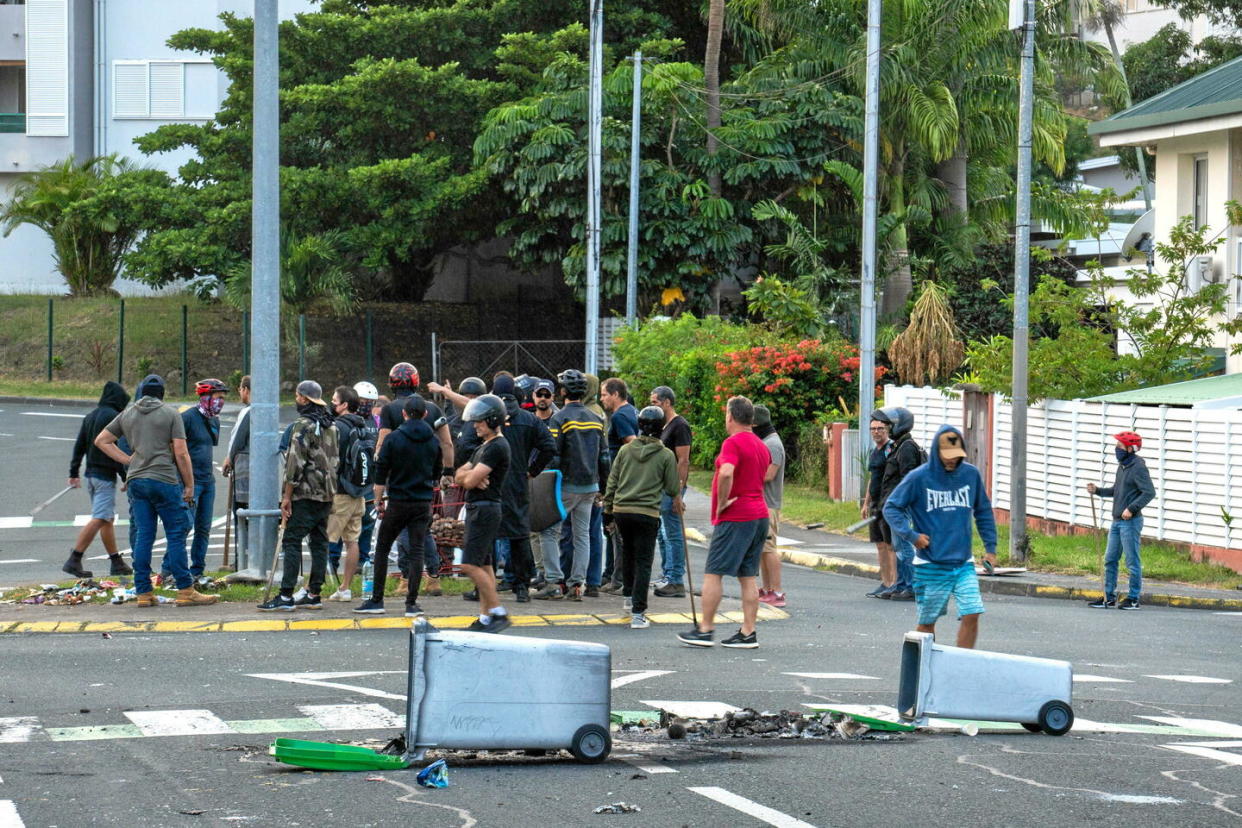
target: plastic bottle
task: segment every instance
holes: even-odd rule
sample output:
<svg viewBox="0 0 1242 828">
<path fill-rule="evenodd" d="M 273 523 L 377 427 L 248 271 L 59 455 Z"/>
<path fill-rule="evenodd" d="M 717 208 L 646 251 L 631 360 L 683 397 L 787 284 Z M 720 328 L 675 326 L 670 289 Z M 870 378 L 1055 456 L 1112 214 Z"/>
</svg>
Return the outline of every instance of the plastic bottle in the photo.
<svg viewBox="0 0 1242 828">
<path fill-rule="evenodd" d="M 374 578 L 374 567 L 372 561 L 368 560 L 363 567 L 362 572 L 362 596 L 363 600 L 368 600 L 373 592 Z"/>
</svg>

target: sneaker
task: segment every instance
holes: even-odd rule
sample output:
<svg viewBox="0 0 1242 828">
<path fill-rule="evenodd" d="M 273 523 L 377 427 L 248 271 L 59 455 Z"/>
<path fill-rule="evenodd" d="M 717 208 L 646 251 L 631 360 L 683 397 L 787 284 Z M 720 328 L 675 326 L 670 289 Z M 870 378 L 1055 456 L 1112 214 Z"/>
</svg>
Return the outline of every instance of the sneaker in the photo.
<svg viewBox="0 0 1242 828">
<path fill-rule="evenodd" d="M 901 590 L 895 590 L 888 595 L 889 599 L 895 601 L 911 601 L 915 600 L 915 596 L 912 590 L 906 589 Z"/>
<path fill-rule="evenodd" d="M 1121 610 L 1138 610 L 1140 606 L 1139 600 L 1127 597 L 1123 599 L 1117 604 L 1117 608 Z"/>
<path fill-rule="evenodd" d="M 323 607 L 321 596 L 317 595 L 306 594 L 301 598 L 294 600 L 295 609 L 316 610 L 321 610 Z"/>
<path fill-rule="evenodd" d="M 596 598 L 600 597 L 601 588 L 597 586 L 587 586 L 583 592 L 584 597 L 592 598 Z"/>
<path fill-rule="evenodd" d="M 77 552 L 71 550 L 71 554 L 62 567 L 62 571 L 80 579 L 93 577 L 93 572 L 84 569 L 82 565 L 83 553 Z"/>
<path fill-rule="evenodd" d="M 293 595 L 293 599 L 295 603 L 307 596 L 307 590 L 303 587 L 297 590 Z"/>
<path fill-rule="evenodd" d="M 677 637 L 681 642 L 689 646 L 704 647 L 711 647 L 715 645 L 713 638 L 715 634 L 711 631 L 702 631 L 696 627 L 689 631 L 677 634 Z"/>
<path fill-rule="evenodd" d="M 537 592 L 532 596 L 537 600 L 559 600 L 563 598 L 563 594 L 561 588 L 558 584 L 549 584 Z"/>
<path fill-rule="evenodd" d="M 198 606 L 215 604 L 219 600 L 218 596 L 213 596 L 205 595 L 199 592 L 193 587 L 188 587 L 178 591 L 175 601 L 175 606 Z"/>
<path fill-rule="evenodd" d="M 284 611 L 293 612 L 295 608 L 294 598 L 278 594 L 266 602 L 258 605 L 257 610 L 266 612 L 275 611 Z"/>
<path fill-rule="evenodd" d="M 529 591 L 527 588 L 523 587 L 514 590 L 514 600 L 518 603 L 529 603 L 531 599 Z"/>
<path fill-rule="evenodd" d="M 895 585 L 891 586 L 885 587 L 875 594 L 875 597 L 879 599 L 890 600 L 894 592 L 898 591 Z"/>
<path fill-rule="evenodd" d="M 477 590 L 471 590 L 463 594 L 463 600 L 470 602 L 478 602 L 478 594 Z"/>
<path fill-rule="evenodd" d="M 416 617 L 424 615 L 426 613 L 415 603 L 413 604 L 406 604 L 404 613 L 405 617 Z"/>
<path fill-rule="evenodd" d="M 757 632 L 753 632 L 749 635 L 745 635 L 739 630 L 734 635 L 729 638 L 722 641 L 720 646 L 731 648 L 753 649 L 758 647 L 757 636 Z"/>
<path fill-rule="evenodd" d="M 1110 609 L 1118 607 L 1115 599 L 1101 598 L 1087 603 L 1088 608 L 1104 609 Z"/>
<path fill-rule="evenodd" d="M 477 617 L 467 629 L 467 631 L 478 632 L 490 632 L 490 628 L 492 621 L 485 623 Z"/>
<path fill-rule="evenodd" d="M 622 584 L 614 582 L 610 582 L 599 587 L 599 591 L 603 593 L 614 594 L 622 590 L 623 586 Z"/>
<path fill-rule="evenodd" d="M 774 592 L 761 587 L 758 591 L 758 600 L 760 603 L 769 604 L 774 600 Z"/>
<path fill-rule="evenodd" d="M 883 597 L 882 594 L 883 593 L 890 588 L 882 583 L 870 592 L 865 593 L 866 597 L 877 598 Z"/>
<path fill-rule="evenodd" d="M 772 590 L 768 592 L 768 599 L 767 603 L 774 607 L 781 608 L 786 607 L 786 597 L 785 593 Z"/>
<path fill-rule="evenodd" d="M 512 583 L 508 582 L 501 582 L 497 587 L 497 592 L 509 592 L 513 591 L 514 587 Z"/>
<path fill-rule="evenodd" d="M 656 596 L 662 597 L 685 598 L 685 589 L 683 584 L 679 583 L 667 583 L 657 588 L 653 591 Z"/>
<path fill-rule="evenodd" d="M 199 577 L 194 584 L 194 588 L 202 590 L 213 588 L 214 583 L 214 579 L 204 575 Z"/>
<path fill-rule="evenodd" d="M 667 578 L 661 577 L 652 583 L 651 586 L 656 589 L 660 588 L 668 584 L 669 582 Z"/>
<path fill-rule="evenodd" d="M 382 601 L 375 601 L 368 598 L 360 605 L 352 610 L 357 614 L 385 614 L 385 609 Z"/>
<path fill-rule="evenodd" d="M 491 622 L 486 627 L 485 632 L 492 633 L 499 633 L 513 625 L 507 614 L 505 615 L 492 615 Z"/>
<path fill-rule="evenodd" d="M 122 556 L 118 554 L 117 556 L 109 558 L 110 562 L 110 568 L 109 575 L 114 576 L 126 576 L 133 575 L 133 569 L 127 564 Z"/>
<path fill-rule="evenodd" d="M 581 602 L 583 597 L 583 587 L 579 584 L 574 586 L 570 587 L 566 596 L 569 601 Z"/>
<path fill-rule="evenodd" d="M 354 600 L 350 589 L 338 589 L 328 597 L 328 601 L 341 602 L 345 602 Z"/>
<path fill-rule="evenodd" d="M 650 622 L 644 614 L 634 614 L 631 619 L 630 626 L 631 629 L 645 629 L 650 626 Z"/>
</svg>

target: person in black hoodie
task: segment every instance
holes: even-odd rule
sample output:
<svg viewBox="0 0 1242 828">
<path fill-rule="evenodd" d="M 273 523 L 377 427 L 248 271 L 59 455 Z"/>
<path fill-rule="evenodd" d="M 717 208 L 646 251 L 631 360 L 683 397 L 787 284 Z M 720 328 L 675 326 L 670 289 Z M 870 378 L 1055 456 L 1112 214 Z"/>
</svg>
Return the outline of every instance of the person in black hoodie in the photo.
<svg viewBox="0 0 1242 828">
<path fill-rule="evenodd" d="M 85 475 L 92 506 L 91 518 L 82 529 L 62 570 L 79 578 L 91 578 L 93 573 L 82 568 L 83 555 L 98 533 L 110 559 L 110 576 L 133 575 L 133 570 L 118 552 L 114 533 L 115 503 L 118 475 L 122 482 L 125 478 L 125 467 L 108 456 L 94 445 L 95 437 L 129 404 L 130 396 L 119 383 L 108 381 L 104 387 L 97 407 L 83 419 L 73 450 L 68 481 L 69 487 L 80 488 L 79 469 L 84 458 L 86 462 Z"/>
<path fill-rule="evenodd" d="M 381 518 L 374 557 L 373 594 L 353 611 L 362 614 L 381 614 L 385 612 L 383 602 L 390 551 L 398 536 L 407 528 L 411 538 L 421 538 L 427 533 L 431 519 L 431 505 L 436 484 L 442 472 L 442 447 L 430 425 L 425 421 L 426 403 L 419 395 L 409 395 L 404 398 L 402 411 L 404 419 L 401 425 L 390 433 L 381 447 L 377 461 L 374 487 L 377 509 Z M 408 585 L 405 615 L 411 617 L 423 614 L 417 603 L 423 565 L 422 544 L 412 544 L 404 573 Z"/>
</svg>

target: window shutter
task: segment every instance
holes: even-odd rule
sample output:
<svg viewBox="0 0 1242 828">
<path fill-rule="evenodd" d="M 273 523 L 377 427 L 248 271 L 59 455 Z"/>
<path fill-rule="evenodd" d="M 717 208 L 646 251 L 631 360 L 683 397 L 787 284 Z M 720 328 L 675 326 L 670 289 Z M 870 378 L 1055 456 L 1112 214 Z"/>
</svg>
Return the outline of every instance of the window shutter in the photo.
<svg viewBox="0 0 1242 828">
<path fill-rule="evenodd" d="M 148 70 L 145 62 L 127 63 L 115 62 L 113 66 L 113 118 L 146 118 L 148 114 Z"/>
<path fill-rule="evenodd" d="M 67 0 L 26 0 L 26 42 L 27 134 L 34 136 L 68 136 L 68 49 Z"/>
<path fill-rule="evenodd" d="M 181 118 L 184 113 L 184 71 L 182 62 L 157 62 L 153 61 L 149 64 L 150 114 L 151 118 Z"/>
</svg>

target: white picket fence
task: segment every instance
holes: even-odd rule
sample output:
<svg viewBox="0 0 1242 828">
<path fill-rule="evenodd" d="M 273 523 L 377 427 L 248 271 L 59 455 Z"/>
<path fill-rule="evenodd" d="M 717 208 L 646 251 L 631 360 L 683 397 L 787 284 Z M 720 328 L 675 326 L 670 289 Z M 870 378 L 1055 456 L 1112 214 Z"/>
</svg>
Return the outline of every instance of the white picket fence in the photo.
<svg viewBox="0 0 1242 828">
<path fill-rule="evenodd" d="M 1084 486 L 1089 482 L 1111 485 L 1116 466 L 1111 435 L 1123 430 L 1135 430 L 1145 438 L 1142 452 L 1156 488 L 1156 497 L 1144 511 L 1144 535 L 1168 541 L 1232 549 L 1242 538 L 1242 495 L 1242 462 L 1231 459 L 1236 452 L 1242 457 L 1242 410 L 1208 410 L 1075 401 L 1047 400 L 1028 408 L 1027 515 L 1088 527 L 1092 526 L 1091 503 Z M 915 416 L 914 438 L 927 448 L 941 424 L 963 428 L 963 403 L 933 388 L 886 386 L 885 405 L 907 407 Z M 993 463 L 991 495 L 995 508 L 1010 509 L 1010 452 L 1011 405 L 996 395 L 992 428 Z M 1096 499 L 1101 525 L 1107 525 L 1112 501 Z M 1225 514 L 1238 517 L 1238 530 L 1226 524 Z"/>
</svg>

